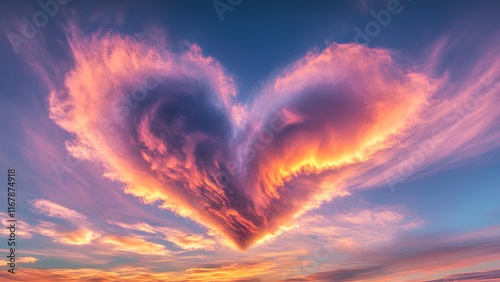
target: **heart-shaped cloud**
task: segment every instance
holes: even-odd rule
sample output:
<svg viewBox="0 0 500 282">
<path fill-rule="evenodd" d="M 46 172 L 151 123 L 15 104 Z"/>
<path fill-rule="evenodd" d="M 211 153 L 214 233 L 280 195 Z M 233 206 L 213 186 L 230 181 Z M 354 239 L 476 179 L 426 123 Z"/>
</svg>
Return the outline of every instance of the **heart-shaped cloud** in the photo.
<svg viewBox="0 0 500 282">
<path fill-rule="evenodd" d="M 149 42 L 132 37 L 114 34 L 83 36 L 75 31 L 69 41 L 74 61 L 72 68 L 66 75 L 64 86 L 53 90 L 50 96 L 50 117 L 75 137 L 67 143 L 67 149 L 77 157 L 98 162 L 105 167 L 107 177 L 124 183 L 126 192 L 141 198 L 146 203 L 160 202 L 160 207 L 192 219 L 226 236 L 239 248 L 243 249 L 288 225 L 294 217 L 323 201 L 347 192 L 340 186 L 333 187 L 320 179 L 335 178 L 341 169 L 365 162 L 373 156 L 394 145 L 407 129 L 419 122 L 419 115 L 436 88 L 436 83 L 425 75 L 400 66 L 388 50 L 371 48 L 355 44 L 333 44 L 320 51 L 309 52 L 304 57 L 284 68 L 260 87 L 250 105 L 238 102 L 235 82 L 215 59 L 203 55 L 199 46 L 193 45 L 181 52 L 171 52 L 162 42 Z"/>
</svg>

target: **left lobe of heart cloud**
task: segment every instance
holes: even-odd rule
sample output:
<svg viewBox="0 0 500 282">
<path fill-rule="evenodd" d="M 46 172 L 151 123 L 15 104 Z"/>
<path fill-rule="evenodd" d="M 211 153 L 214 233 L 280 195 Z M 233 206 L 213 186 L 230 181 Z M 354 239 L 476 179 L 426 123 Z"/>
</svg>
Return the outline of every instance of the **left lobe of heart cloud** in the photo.
<svg viewBox="0 0 500 282">
<path fill-rule="evenodd" d="M 72 28 L 69 37 L 70 52 L 74 61 L 70 71 L 65 74 L 64 85 L 54 88 L 49 97 L 50 116 L 59 126 L 76 136 L 66 144 L 69 152 L 79 158 L 94 161 L 104 166 L 107 177 L 123 183 L 125 192 L 139 197 L 146 203 L 161 201 L 161 207 L 172 210 L 182 216 L 189 217 L 229 236 L 235 238 L 256 229 L 257 217 L 252 218 L 252 207 L 239 192 L 237 188 L 227 183 L 221 185 L 220 175 L 226 161 L 234 158 L 232 148 L 235 136 L 245 114 L 245 107 L 235 101 L 236 89 L 231 76 L 227 75 L 217 60 L 202 55 L 200 47 L 193 45 L 183 52 L 177 53 L 169 51 L 163 42 L 146 43 L 133 37 L 114 34 L 84 36 L 76 28 Z"/>
</svg>

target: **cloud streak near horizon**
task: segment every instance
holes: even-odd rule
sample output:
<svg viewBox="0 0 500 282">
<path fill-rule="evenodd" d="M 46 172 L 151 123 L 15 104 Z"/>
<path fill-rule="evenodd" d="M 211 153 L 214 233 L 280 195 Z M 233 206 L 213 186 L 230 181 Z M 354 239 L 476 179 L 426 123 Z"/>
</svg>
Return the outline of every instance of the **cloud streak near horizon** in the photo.
<svg viewBox="0 0 500 282">
<path fill-rule="evenodd" d="M 331 199 L 348 195 L 356 190 L 395 184 L 418 172 L 431 173 L 497 148 L 500 141 L 498 127 L 500 99 L 497 92 L 498 54 L 491 48 L 458 79 L 451 79 L 447 73 L 439 74 L 434 57 L 448 47 L 446 40 L 435 46 L 421 65 L 388 49 L 369 47 L 352 43 L 333 43 L 320 50 L 313 50 L 281 69 L 258 88 L 252 101 L 243 104 L 238 98 L 239 91 L 235 80 L 214 57 L 206 56 L 199 45 L 191 44 L 182 51 L 172 51 L 161 33 L 147 37 L 124 35 L 115 32 L 86 34 L 70 24 L 67 33 L 71 68 L 66 71 L 52 65 L 64 79 L 53 79 L 46 73 L 42 74 L 51 89 L 49 100 L 50 119 L 72 135 L 65 146 L 73 156 L 101 164 L 105 169 L 105 176 L 122 184 L 125 192 L 141 199 L 143 203 L 154 204 L 195 221 L 227 239 L 236 249 L 246 249 L 291 227 L 295 218 Z M 65 212 L 44 202 L 36 202 L 50 216 Z M 129 239 L 115 236 L 105 240 L 121 249 Z M 184 241 L 176 244 L 197 248 L 197 244 Z"/>
</svg>

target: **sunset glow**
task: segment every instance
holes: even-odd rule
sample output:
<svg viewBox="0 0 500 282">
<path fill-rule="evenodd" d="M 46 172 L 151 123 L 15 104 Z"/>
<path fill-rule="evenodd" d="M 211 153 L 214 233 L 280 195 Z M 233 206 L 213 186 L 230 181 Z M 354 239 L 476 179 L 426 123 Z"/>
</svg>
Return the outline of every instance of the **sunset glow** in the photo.
<svg viewBox="0 0 500 282">
<path fill-rule="evenodd" d="M 5 133 L 0 141 L 0 163 L 9 188 L 0 214 L 4 227 L 1 238 L 4 268 L 0 275 L 6 281 L 500 281 L 500 101 L 498 80 L 500 69 L 498 3 L 494 1 L 469 2 L 465 1 L 349 1 L 333 3 L 326 1 L 200 1 L 195 3 L 176 1 L 117 2 L 44 0 L 19 2 L 1 12 L 6 35 L 2 50 L 2 123 Z"/>
</svg>

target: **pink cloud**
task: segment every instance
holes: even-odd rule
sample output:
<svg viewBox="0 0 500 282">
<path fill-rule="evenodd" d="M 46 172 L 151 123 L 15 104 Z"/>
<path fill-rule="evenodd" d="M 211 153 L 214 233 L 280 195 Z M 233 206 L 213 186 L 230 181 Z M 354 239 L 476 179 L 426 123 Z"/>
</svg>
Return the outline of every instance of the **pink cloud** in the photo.
<svg viewBox="0 0 500 282">
<path fill-rule="evenodd" d="M 486 272 L 491 270 L 492 265 L 498 265 L 499 260 L 497 255 L 498 249 L 498 228 L 496 228 L 459 236 L 449 236 L 430 235 L 421 238 L 409 237 L 401 237 L 391 243 L 380 248 L 366 249 L 348 260 L 338 263 L 336 269 L 298 276 L 291 277 L 282 281 L 357 281 L 361 280 L 372 281 L 420 281 L 436 279 L 445 276 L 457 278 L 461 275 L 451 275 L 455 273 L 462 273 L 466 269 L 473 269 Z M 487 278 L 487 275 L 477 277 Z"/>
<path fill-rule="evenodd" d="M 194 44 L 182 52 L 171 52 L 158 37 L 142 38 L 109 33 L 85 35 L 72 26 L 69 30 L 69 45 L 73 60 L 71 70 L 65 74 L 63 84 L 47 81 L 52 88 L 49 98 L 51 120 L 75 136 L 66 143 L 68 151 L 75 157 L 100 163 L 106 170 L 105 176 L 123 184 L 125 192 L 140 198 L 145 204 L 158 203 L 160 207 L 192 219 L 227 238 L 238 248 L 244 249 L 292 224 L 292 219 L 334 197 L 348 195 L 353 189 L 365 189 L 406 179 L 412 173 L 431 167 L 451 165 L 499 146 L 498 130 L 493 130 L 498 118 L 498 95 L 495 89 L 498 72 L 496 52 L 489 53 L 458 82 L 450 82 L 448 77 L 435 78 L 427 60 L 423 67 L 395 58 L 392 51 L 353 44 L 333 44 L 322 50 L 309 52 L 304 57 L 285 67 L 263 85 L 250 105 L 241 105 L 236 98 L 238 91 L 233 79 L 214 58 L 204 55 L 200 47 Z M 60 207 L 41 204 L 46 213 L 59 214 Z M 400 161 L 399 156 L 409 156 L 410 172 L 400 173 L 407 160 Z M 450 111 L 456 106 L 468 107 L 456 118 Z M 385 213 L 380 220 L 395 220 L 395 215 Z M 477 91 L 486 77 L 488 91 Z M 186 246 L 192 243 L 171 238 L 172 242 Z"/>
<path fill-rule="evenodd" d="M 42 213 L 50 217 L 54 217 L 66 219 L 71 220 L 82 220 L 86 219 L 86 216 L 74 210 L 72 210 L 60 205 L 47 200 L 41 199 L 36 200 L 32 203 L 36 209 Z"/>
<path fill-rule="evenodd" d="M 166 227 L 152 226 L 146 223 L 140 223 L 130 224 L 114 222 L 110 223 L 129 230 L 134 230 L 139 231 L 150 234 L 154 234 L 161 237 L 161 238 L 174 244 L 178 247 L 185 250 L 195 250 L 199 249 L 208 250 L 214 249 L 215 245 L 215 241 L 201 234 L 193 233 L 184 231 L 180 229 L 170 227 Z"/>
<path fill-rule="evenodd" d="M 171 254 L 163 245 L 150 242 L 140 237 L 136 236 L 118 236 L 110 235 L 102 238 L 101 241 L 113 250 L 116 251 L 129 252 L 141 255 L 154 256 L 163 256 Z"/>
</svg>

